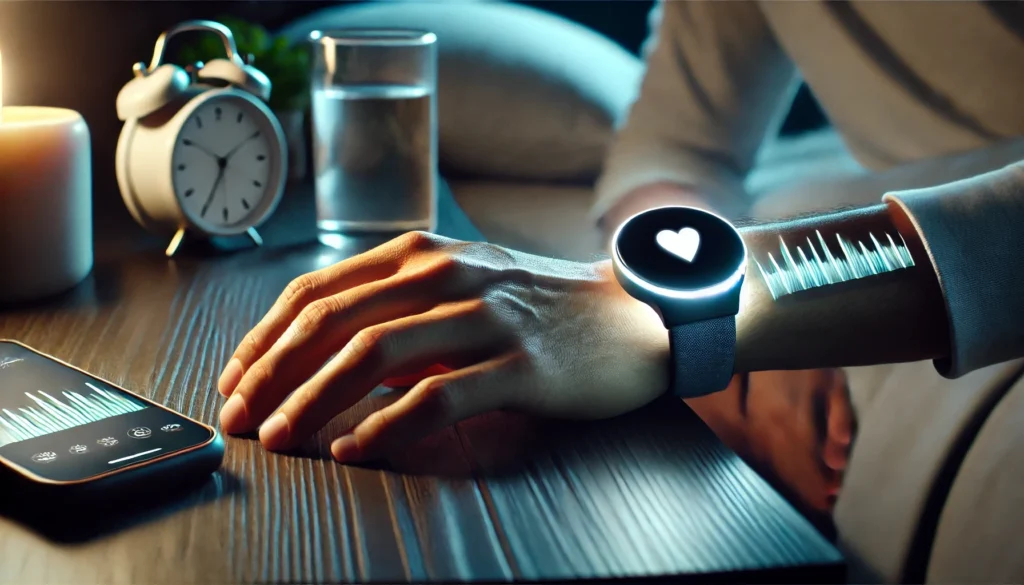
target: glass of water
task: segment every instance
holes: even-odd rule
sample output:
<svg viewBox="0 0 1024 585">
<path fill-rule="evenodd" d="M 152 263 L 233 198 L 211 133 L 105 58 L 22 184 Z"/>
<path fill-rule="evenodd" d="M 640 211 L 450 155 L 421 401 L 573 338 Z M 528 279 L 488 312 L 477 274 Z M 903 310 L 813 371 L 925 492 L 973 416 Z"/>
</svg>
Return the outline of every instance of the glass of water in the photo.
<svg viewBox="0 0 1024 585">
<path fill-rule="evenodd" d="M 334 31 L 315 31 L 309 36 L 314 48 L 312 88 L 312 122 L 314 138 L 315 181 L 318 239 L 332 247 L 346 235 L 394 233 L 435 229 L 437 200 L 436 37 L 433 33 L 412 30 L 353 29 Z"/>
</svg>

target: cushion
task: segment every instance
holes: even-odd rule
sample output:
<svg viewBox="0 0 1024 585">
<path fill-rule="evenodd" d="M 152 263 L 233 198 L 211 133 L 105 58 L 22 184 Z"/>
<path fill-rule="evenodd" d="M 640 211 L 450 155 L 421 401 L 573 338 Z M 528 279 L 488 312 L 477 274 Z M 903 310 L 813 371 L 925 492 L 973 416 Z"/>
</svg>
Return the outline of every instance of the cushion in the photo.
<svg viewBox="0 0 1024 585">
<path fill-rule="evenodd" d="M 303 42 L 310 31 L 355 27 L 396 27 L 428 29 L 438 36 L 439 63 L 438 84 L 439 154 L 441 165 L 447 173 L 494 178 L 591 182 L 596 178 L 617 121 L 625 115 L 636 94 L 644 68 L 641 61 L 604 36 L 558 16 L 527 7 L 501 2 L 482 1 L 434 3 L 402 2 L 373 3 L 331 7 L 301 18 L 280 31 L 292 42 Z"/>
<path fill-rule="evenodd" d="M 980 369 L 955 380 L 949 380 L 938 375 L 930 361 L 846 369 L 857 417 L 857 434 L 834 513 L 840 546 L 847 558 L 849 567 L 848 583 L 905 582 L 907 578 L 923 581 L 927 561 L 914 553 L 918 538 L 927 547 L 935 536 L 928 531 L 938 514 L 929 499 L 944 476 L 961 463 L 958 448 L 966 432 L 979 418 L 987 415 L 992 402 L 1006 393 L 1009 382 L 1020 376 L 1024 361 L 1018 360 Z"/>
<path fill-rule="evenodd" d="M 996 404 L 991 415 L 986 419 L 960 468 L 943 510 L 937 532 L 927 576 L 927 583 L 1024 583 L 1024 537 L 1020 536 L 1024 523 L 1024 434 L 1024 381 L 1018 380 L 1010 392 Z"/>
</svg>

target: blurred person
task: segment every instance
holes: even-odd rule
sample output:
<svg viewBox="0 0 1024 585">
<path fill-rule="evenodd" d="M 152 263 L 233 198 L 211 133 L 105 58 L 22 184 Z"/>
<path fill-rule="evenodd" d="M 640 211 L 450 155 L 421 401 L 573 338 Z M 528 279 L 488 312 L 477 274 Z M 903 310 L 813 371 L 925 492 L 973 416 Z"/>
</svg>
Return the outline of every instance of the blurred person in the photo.
<svg viewBox="0 0 1024 585">
<path fill-rule="evenodd" d="M 641 211 L 664 205 L 686 205 L 709 209 L 734 220 L 765 211 L 775 216 L 868 203 L 887 191 L 938 185 L 991 171 L 1024 158 L 1024 79 L 1016 72 L 1024 63 L 1024 4 L 1011 2 L 697 2 L 666 0 L 657 3 L 651 15 L 652 33 L 645 47 L 646 70 L 639 96 L 618 132 L 597 185 L 593 216 L 608 238 L 625 219 Z M 730 446 L 798 491 L 803 502 L 823 511 L 834 500 L 856 425 L 849 397 L 838 399 L 842 371 L 762 373 L 751 378 L 752 396 L 762 395 L 767 403 L 741 412 L 732 397 L 740 383 L 736 380 L 727 393 L 687 401 Z M 801 80 L 806 82 L 852 155 L 868 170 L 867 176 L 823 178 L 767 202 L 757 202 L 743 186 L 767 137 L 777 133 Z M 811 419 L 830 429 L 835 439 L 798 437 L 792 424 L 759 425 L 758 418 L 778 414 L 780 405 L 795 418 Z M 814 406 L 823 386 L 829 388 L 828 409 Z M 817 455 L 800 457 L 812 447 L 819 449 Z M 840 414 L 825 422 L 832 410 Z"/>
<path fill-rule="evenodd" d="M 411 386 L 401 397 L 332 441 L 332 453 L 338 461 L 353 462 L 382 457 L 465 418 L 496 409 L 522 410 L 550 417 L 594 419 L 615 416 L 643 406 L 668 391 L 673 367 L 668 334 L 658 314 L 620 287 L 607 260 L 583 263 L 533 256 L 486 243 L 464 242 L 413 231 L 373 250 L 295 279 L 237 348 L 219 379 L 219 389 L 228 399 L 220 415 L 226 433 L 258 432 L 264 447 L 277 451 L 296 447 L 380 385 Z M 942 374 L 952 377 L 1024 355 L 1024 339 L 1018 326 L 1024 315 L 1023 276 L 1018 269 L 1024 236 L 1016 224 L 1024 218 L 1024 163 L 932 189 L 889 194 L 880 205 L 740 228 L 749 262 L 736 321 L 735 372 L 741 373 L 727 389 L 689 402 L 729 444 L 775 475 L 805 503 L 827 509 L 837 489 L 853 426 L 840 373 L 811 369 L 931 360 Z M 897 233 L 917 261 L 905 269 L 809 291 L 779 303 L 753 264 L 777 247 L 779 238 L 799 242 L 817 231 L 844 234 L 855 240 L 870 234 Z M 746 414 L 738 419 L 728 405 L 741 399 Z M 741 392 L 744 372 L 772 372 L 750 375 L 746 392 Z"/>
<path fill-rule="evenodd" d="M 1017 73 L 1024 60 L 1024 6 L 1015 2 L 697 2 L 662 0 L 652 10 L 652 34 L 646 45 L 646 71 L 638 96 L 613 143 L 597 186 L 593 215 L 609 235 L 626 217 L 659 205 L 690 205 L 711 209 L 733 220 L 749 215 L 754 202 L 743 186 L 767 137 L 777 133 L 801 80 L 805 81 L 851 154 L 870 172 L 865 203 L 876 201 L 884 191 L 932 186 L 994 170 L 1024 158 L 1024 110 L 1018 106 L 1024 93 L 1024 79 Z M 846 205 L 852 202 L 823 189 L 810 195 L 795 212 Z"/>
<path fill-rule="evenodd" d="M 826 512 L 836 499 L 857 423 L 841 367 L 934 359 L 941 373 L 954 377 L 989 364 L 1024 355 L 1024 341 L 1011 325 L 1024 317 L 1024 301 L 1013 292 L 1022 278 L 1009 270 L 1024 244 L 1013 220 L 1024 217 L 1022 166 L 997 164 L 1017 150 L 1024 119 L 1016 70 L 1024 58 L 1024 45 L 1000 8 L 979 4 L 926 5 L 903 3 L 825 3 L 664 2 L 641 93 L 611 152 L 598 188 L 595 216 L 609 233 L 634 213 L 662 205 L 698 205 L 738 221 L 750 211 L 741 183 L 792 86 L 798 66 L 857 157 L 884 176 L 922 160 L 942 160 L 944 169 L 980 168 L 975 178 L 889 196 L 882 205 L 742 228 L 751 258 L 764 258 L 781 236 L 800 237 L 821 228 L 856 236 L 895 230 L 906 239 L 918 264 L 880 281 L 861 280 L 796 303 L 776 303 L 751 265 L 737 322 L 736 375 L 726 390 L 686 401 L 723 440 L 808 508 Z M 412 389 L 331 443 L 333 456 L 344 463 L 379 457 L 461 419 L 493 409 L 519 409 L 554 417 L 603 418 L 636 409 L 666 392 L 670 357 L 667 333 L 654 311 L 626 294 L 614 280 L 609 262 L 573 263 L 414 232 L 361 256 L 296 279 L 238 348 L 219 379 L 220 392 L 230 397 L 221 415 L 226 433 L 260 430 L 260 440 L 271 450 L 289 449 L 302 442 L 381 383 Z M 988 283 L 981 297 L 970 282 Z"/>
</svg>

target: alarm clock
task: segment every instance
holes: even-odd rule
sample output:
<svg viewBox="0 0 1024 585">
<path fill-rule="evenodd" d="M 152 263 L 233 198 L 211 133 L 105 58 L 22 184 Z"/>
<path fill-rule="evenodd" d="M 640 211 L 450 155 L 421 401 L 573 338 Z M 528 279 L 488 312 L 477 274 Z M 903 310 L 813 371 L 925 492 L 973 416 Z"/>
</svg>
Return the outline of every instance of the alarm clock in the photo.
<svg viewBox="0 0 1024 585">
<path fill-rule="evenodd" d="M 286 141 L 282 127 L 266 103 L 272 89 L 268 77 L 239 55 L 230 29 L 214 21 L 186 21 L 159 35 L 150 64 L 137 63 L 133 66 L 134 78 L 121 89 L 116 100 L 117 117 L 124 123 L 116 150 L 116 174 L 121 195 L 131 215 L 144 229 L 172 236 L 165 255 L 172 256 L 188 232 L 205 237 L 248 235 L 257 246 L 263 242 L 255 229 L 273 213 L 283 194 L 286 178 Z M 163 60 L 168 39 L 185 31 L 211 32 L 221 37 L 227 57 L 196 64 L 191 71 Z"/>
</svg>

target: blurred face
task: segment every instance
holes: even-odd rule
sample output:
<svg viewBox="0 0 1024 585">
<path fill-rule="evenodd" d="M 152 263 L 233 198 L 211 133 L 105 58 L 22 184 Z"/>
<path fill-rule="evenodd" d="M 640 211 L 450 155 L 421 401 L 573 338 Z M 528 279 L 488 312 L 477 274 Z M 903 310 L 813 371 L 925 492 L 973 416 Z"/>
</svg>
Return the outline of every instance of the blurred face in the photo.
<svg viewBox="0 0 1024 585">
<path fill-rule="evenodd" d="M 726 391 L 686 401 L 724 442 L 807 512 L 830 513 L 840 490 L 855 430 L 855 419 L 844 372 L 837 369 L 765 372 L 753 373 L 746 382 L 738 375 Z"/>
</svg>

